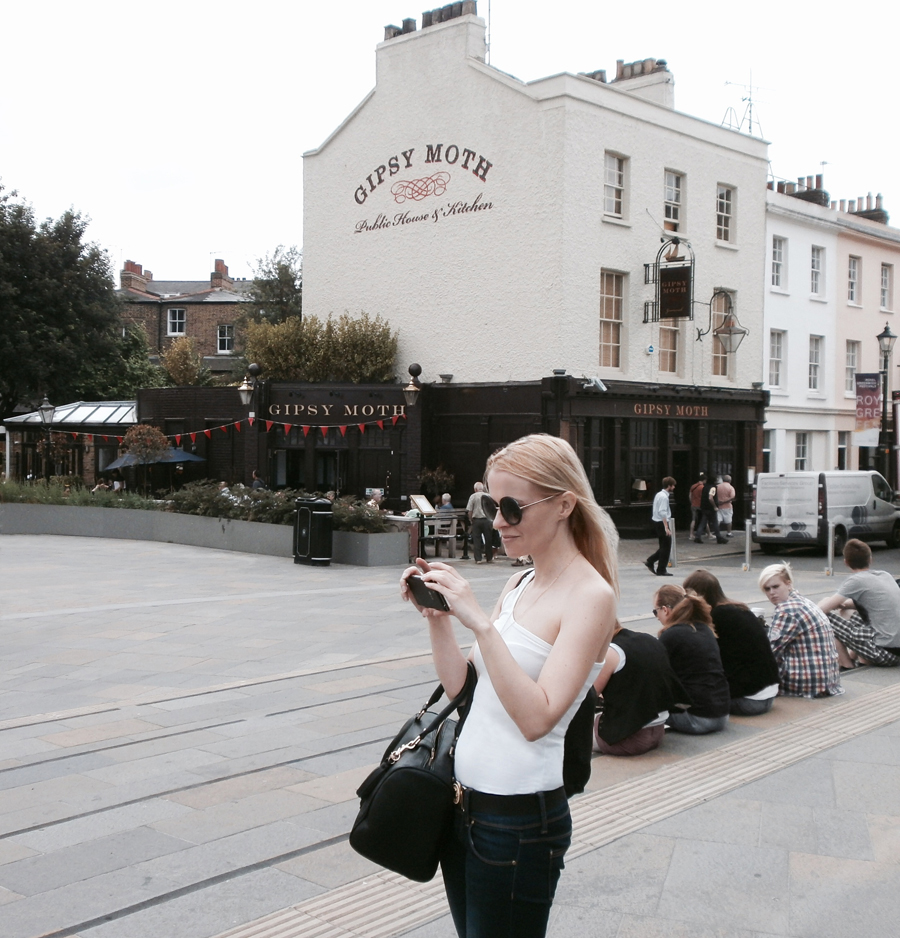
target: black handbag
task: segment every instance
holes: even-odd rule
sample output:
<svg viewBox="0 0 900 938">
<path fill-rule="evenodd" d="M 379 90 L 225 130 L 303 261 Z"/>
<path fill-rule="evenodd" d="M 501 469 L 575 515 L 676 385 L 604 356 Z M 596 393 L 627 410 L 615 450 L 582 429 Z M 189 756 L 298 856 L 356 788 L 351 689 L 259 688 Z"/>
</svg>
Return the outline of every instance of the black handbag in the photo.
<svg viewBox="0 0 900 938">
<path fill-rule="evenodd" d="M 386 750 L 379 765 L 364 781 L 357 791 L 362 803 L 348 839 L 356 852 L 382 866 L 415 881 L 428 882 L 436 873 L 443 839 L 452 827 L 453 796 L 453 756 L 456 740 L 465 718 L 469 696 L 474 685 L 474 666 L 469 662 L 466 682 L 459 694 L 437 713 L 430 710 L 444 693 L 439 684 L 423 708 L 405 724 Z M 455 709 L 461 709 L 460 721 L 449 718 Z"/>
</svg>

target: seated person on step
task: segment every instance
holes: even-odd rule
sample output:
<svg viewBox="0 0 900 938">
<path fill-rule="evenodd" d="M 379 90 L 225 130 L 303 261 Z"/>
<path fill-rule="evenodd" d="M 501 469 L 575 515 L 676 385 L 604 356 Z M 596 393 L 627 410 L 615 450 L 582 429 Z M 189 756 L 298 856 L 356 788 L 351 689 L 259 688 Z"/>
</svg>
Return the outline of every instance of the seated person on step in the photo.
<svg viewBox="0 0 900 938">
<path fill-rule="evenodd" d="M 847 541 L 843 551 L 844 562 L 851 572 L 836 594 L 819 602 L 819 608 L 827 614 L 833 628 L 841 667 L 851 668 L 860 663 L 883 667 L 894 667 L 900 664 L 900 588 L 892 575 L 885 571 L 869 569 L 872 558 L 871 548 L 860 540 L 852 539 Z"/>
</svg>

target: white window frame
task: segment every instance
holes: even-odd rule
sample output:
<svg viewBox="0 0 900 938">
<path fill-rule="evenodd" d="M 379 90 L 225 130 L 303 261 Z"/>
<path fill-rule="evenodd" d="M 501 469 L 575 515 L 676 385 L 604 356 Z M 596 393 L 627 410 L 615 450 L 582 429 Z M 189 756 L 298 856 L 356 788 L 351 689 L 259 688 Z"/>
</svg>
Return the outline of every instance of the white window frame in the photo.
<svg viewBox="0 0 900 938">
<path fill-rule="evenodd" d="M 800 431 L 795 434 L 795 446 L 794 471 L 804 471 L 808 469 L 809 455 L 809 433 L 806 431 Z"/>
<path fill-rule="evenodd" d="M 666 373 L 677 373 L 678 367 L 679 335 L 680 330 L 679 325 L 661 321 L 659 335 L 659 371 Z"/>
<path fill-rule="evenodd" d="M 822 353 L 824 341 L 824 336 L 810 334 L 809 339 L 808 380 L 808 390 L 817 392 L 821 391 L 821 381 Z"/>
<path fill-rule="evenodd" d="M 683 222 L 682 216 L 683 206 L 684 175 L 671 170 L 664 170 L 664 227 L 665 231 L 678 232 L 682 230 Z"/>
<path fill-rule="evenodd" d="M 860 274 L 861 260 L 860 256 L 848 255 L 848 277 L 847 302 L 856 305 L 860 305 Z"/>
<path fill-rule="evenodd" d="M 734 187 L 723 184 L 717 184 L 716 209 L 716 241 L 723 243 L 734 243 L 735 196 L 736 192 Z"/>
<path fill-rule="evenodd" d="M 787 272 L 786 261 L 787 239 L 777 236 L 773 236 L 772 243 L 771 270 L 771 286 L 782 291 L 787 288 Z"/>
<path fill-rule="evenodd" d="M 785 337 L 786 334 L 784 330 L 776 330 L 772 329 L 770 333 L 769 356 L 769 387 L 778 388 L 782 387 Z"/>
<path fill-rule="evenodd" d="M 880 309 L 883 311 L 891 311 L 893 302 L 893 265 L 882 263 L 881 268 L 880 299 Z"/>
<path fill-rule="evenodd" d="M 217 353 L 221 355 L 231 355 L 234 351 L 234 328 L 233 324 L 219 324 L 217 327 Z"/>
<path fill-rule="evenodd" d="M 186 335 L 186 308 L 168 308 L 167 313 L 167 335 L 177 337 Z"/>
<path fill-rule="evenodd" d="M 625 274 L 617 271 L 601 270 L 599 322 L 599 347 L 598 351 L 600 367 L 620 368 L 622 361 L 622 334 L 625 300 Z"/>
<path fill-rule="evenodd" d="M 856 390 L 855 377 L 859 367 L 860 354 L 861 350 L 861 342 L 853 340 L 846 340 L 845 363 L 845 392 L 855 394 Z"/>
<path fill-rule="evenodd" d="M 817 297 L 823 296 L 825 292 L 825 271 L 824 267 L 825 257 L 825 250 L 823 246 L 811 245 L 810 262 L 810 294 Z"/>
<path fill-rule="evenodd" d="M 729 356 L 720 340 L 713 334 L 711 370 L 713 376 L 720 377 L 729 377 Z M 713 331 L 723 324 L 729 308 L 725 291 L 717 291 L 712 308 L 712 327 Z M 734 297 L 729 293 L 732 309 L 734 305 Z"/>
<path fill-rule="evenodd" d="M 627 160 L 624 156 L 607 150 L 604 155 L 604 215 L 616 218 L 624 218 L 626 213 L 626 178 Z"/>
</svg>

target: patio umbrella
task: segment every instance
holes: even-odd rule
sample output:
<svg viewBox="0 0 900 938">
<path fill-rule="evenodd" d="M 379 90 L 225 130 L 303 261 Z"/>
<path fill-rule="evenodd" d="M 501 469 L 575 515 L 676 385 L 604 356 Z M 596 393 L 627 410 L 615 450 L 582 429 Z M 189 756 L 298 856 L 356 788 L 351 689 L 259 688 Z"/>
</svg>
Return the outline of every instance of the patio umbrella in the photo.
<svg viewBox="0 0 900 938">
<path fill-rule="evenodd" d="M 147 464 L 196 462 L 205 461 L 205 459 L 181 449 L 169 448 L 166 452 L 154 459 L 146 461 L 140 460 L 132 454 L 127 453 L 112 462 L 105 467 L 104 471 L 131 466 Z"/>
</svg>

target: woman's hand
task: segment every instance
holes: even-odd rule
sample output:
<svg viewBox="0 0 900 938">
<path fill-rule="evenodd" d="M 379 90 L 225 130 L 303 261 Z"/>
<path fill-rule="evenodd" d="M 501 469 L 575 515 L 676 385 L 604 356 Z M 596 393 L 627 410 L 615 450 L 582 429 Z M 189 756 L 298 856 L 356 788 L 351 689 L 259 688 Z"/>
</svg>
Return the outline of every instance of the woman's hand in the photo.
<svg viewBox="0 0 900 938">
<path fill-rule="evenodd" d="M 424 582 L 431 588 L 442 594 L 448 602 L 450 612 L 467 628 L 477 635 L 482 630 L 490 627 L 491 623 L 475 598 L 468 581 L 453 566 L 439 562 L 427 564 L 428 570 L 423 575 Z M 424 563 L 421 559 L 418 563 Z"/>
<path fill-rule="evenodd" d="M 420 606 L 409 587 L 407 581 L 410 576 L 422 576 L 428 586 L 433 588 L 435 584 L 425 579 L 432 570 L 432 566 L 421 558 L 416 558 L 416 565 L 406 568 L 401 576 L 400 583 L 400 593 L 403 600 L 412 603 L 421 615 L 427 618 L 447 618 L 450 613 L 446 611 Z"/>
</svg>

